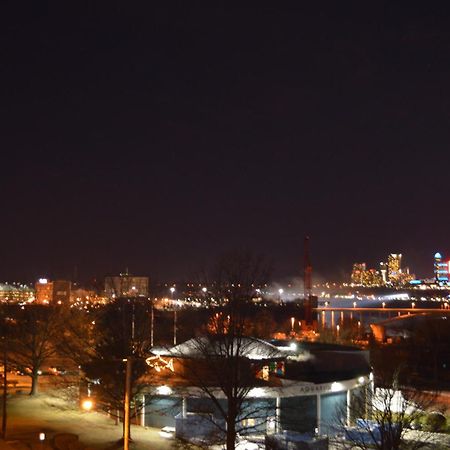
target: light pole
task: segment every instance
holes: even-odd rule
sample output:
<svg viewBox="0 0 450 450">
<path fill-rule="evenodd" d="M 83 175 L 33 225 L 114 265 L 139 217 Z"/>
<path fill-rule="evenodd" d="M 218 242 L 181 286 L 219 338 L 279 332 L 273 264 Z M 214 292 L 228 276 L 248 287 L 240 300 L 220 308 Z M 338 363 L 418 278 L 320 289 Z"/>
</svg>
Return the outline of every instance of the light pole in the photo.
<svg viewBox="0 0 450 450">
<path fill-rule="evenodd" d="M 126 374 L 125 387 L 124 410 L 124 428 L 123 432 L 124 440 L 124 450 L 129 450 L 130 430 L 130 408 L 131 386 L 131 377 L 132 359 L 130 355 L 126 360 Z"/>
<path fill-rule="evenodd" d="M 284 291 L 281 287 L 279 290 L 278 288 L 279 298 L 279 302 L 281 305 L 282 299 L 281 297 L 284 292 Z"/>
<path fill-rule="evenodd" d="M 2 438 L 6 440 L 7 420 L 7 384 L 8 386 L 7 377 L 7 373 L 8 367 L 7 369 L 8 359 L 6 342 L 5 336 L 2 337 L 3 351 L 3 395 L 2 410 L 3 414 L 2 417 Z"/>
<path fill-rule="evenodd" d="M 173 298 L 175 290 L 175 287 L 172 286 L 170 289 L 172 302 L 173 303 L 174 313 L 173 332 L 173 345 L 175 346 L 177 343 L 177 335 L 176 337 L 177 329 L 177 315 L 176 306 L 173 302 Z"/>
<path fill-rule="evenodd" d="M 154 345 L 154 303 L 152 300 L 151 309 L 151 319 L 150 338 L 150 342 L 152 348 Z"/>
</svg>

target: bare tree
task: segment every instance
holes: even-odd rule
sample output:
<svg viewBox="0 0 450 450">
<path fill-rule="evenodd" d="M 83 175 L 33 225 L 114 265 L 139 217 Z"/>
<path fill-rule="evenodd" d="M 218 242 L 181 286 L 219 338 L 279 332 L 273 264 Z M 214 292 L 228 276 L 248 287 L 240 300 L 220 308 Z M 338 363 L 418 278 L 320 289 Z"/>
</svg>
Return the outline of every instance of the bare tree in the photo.
<svg viewBox="0 0 450 450">
<path fill-rule="evenodd" d="M 25 374 L 31 377 L 31 386 L 30 395 L 37 395 L 39 377 L 43 365 L 46 360 L 55 354 L 55 349 L 54 342 L 59 333 L 62 326 L 62 319 L 61 308 L 50 306 L 32 305 L 28 305 L 22 308 L 16 310 L 12 322 L 10 340 L 11 347 L 9 352 L 11 364 L 25 371 Z"/>
<path fill-rule="evenodd" d="M 269 271 L 267 264 L 263 258 L 255 256 L 249 252 L 238 251 L 226 254 L 221 259 L 213 275 L 214 283 L 208 283 L 215 299 L 221 306 L 213 311 L 210 321 L 199 336 L 188 342 L 190 348 L 179 346 L 174 348 L 175 356 L 182 357 L 184 368 L 184 376 L 192 386 L 198 387 L 212 403 L 221 419 L 214 422 L 222 436 L 225 436 L 227 450 L 234 450 L 238 433 L 243 430 L 242 422 L 251 417 L 255 418 L 257 412 L 248 407 L 249 392 L 258 384 L 256 373 L 265 361 L 259 358 L 257 365 L 252 359 L 252 352 L 257 351 L 263 343 L 247 335 L 249 320 L 252 311 L 251 304 L 256 288 L 267 281 Z M 266 354 L 269 358 L 275 356 L 276 348 L 265 343 Z M 266 417 L 266 411 L 259 416 Z"/>
<path fill-rule="evenodd" d="M 149 343 L 148 319 L 149 315 L 148 306 L 144 300 L 120 298 L 105 306 L 96 316 L 92 331 L 95 337 L 90 343 L 89 350 L 82 354 L 81 365 L 87 381 L 91 383 L 97 404 L 105 410 L 113 414 L 117 413 L 118 420 L 124 408 L 126 369 L 125 361 L 131 357 L 133 361 L 131 375 L 131 399 L 133 415 L 136 416 L 141 405 L 136 400 L 137 396 L 147 384 L 143 378 L 148 370 L 145 360 L 145 351 Z"/>
<path fill-rule="evenodd" d="M 363 390 L 353 398 L 349 411 L 338 411 L 337 415 L 344 438 L 343 444 L 345 448 L 358 448 L 362 450 L 374 449 L 381 450 L 417 449 L 426 446 L 428 436 L 418 431 L 413 432 L 412 429 L 426 410 L 435 403 L 436 395 L 429 392 L 425 392 L 409 387 L 402 386 L 399 382 L 401 370 L 395 370 L 393 374 L 378 380 L 378 387 L 369 395 Z M 350 417 L 352 423 L 351 427 L 347 422 Z"/>
</svg>

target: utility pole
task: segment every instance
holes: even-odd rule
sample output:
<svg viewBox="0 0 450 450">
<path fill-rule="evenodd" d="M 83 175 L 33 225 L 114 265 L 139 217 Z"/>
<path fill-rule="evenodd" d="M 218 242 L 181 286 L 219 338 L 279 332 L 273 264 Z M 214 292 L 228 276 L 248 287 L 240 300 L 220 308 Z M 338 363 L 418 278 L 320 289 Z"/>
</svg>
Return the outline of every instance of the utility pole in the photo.
<svg viewBox="0 0 450 450">
<path fill-rule="evenodd" d="M 176 307 L 174 307 L 174 316 L 173 333 L 173 341 L 174 347 L 177 343 L 177 314 Z"/>
<path fill-rule="evenodd" d="M 5 340 L 6 340 L 4 336 L 2 337 L 3 349 L 3 388 L 2 417 L 2 437 L 5 441 L 6 438 L 7 422 L 7 364 L 8 360 L 7 355 L 7 348 Z"/>
<path fill-rule="evenodd" d="M 309 250 L 309 236 L 305 236 L 304 241 L 304 297 L 306 301 L 311 296 L 312 286 L 312 267 L 310 259 Z"/>
<path fill-rule="evenodd" d="M 305 316 L 305 320 L 308 325 L 312 325 L 312 267 L 310 259 L 309 248 L 309 236 L 305 236 L 304 241 L 304 296 Z"/>
<path fill-rule="evenodd" d="M 154 345 L 154 305 L 152 300 L 151 311 L 151 318 L 150 337 L 150 342 L 152 348 Z"/>
<path fill-rule="evenodd" d="M 125 387 L 124 410 L 124 430 L 123 434 L 124 438 L 124 445 L 123 450 L 129 450 L 130 432 L 130 408 L 131 386 L 131 379 L 132 361 L 132 357 L 128 356 L 126 360 L 126 374 Z"/>
</svg>

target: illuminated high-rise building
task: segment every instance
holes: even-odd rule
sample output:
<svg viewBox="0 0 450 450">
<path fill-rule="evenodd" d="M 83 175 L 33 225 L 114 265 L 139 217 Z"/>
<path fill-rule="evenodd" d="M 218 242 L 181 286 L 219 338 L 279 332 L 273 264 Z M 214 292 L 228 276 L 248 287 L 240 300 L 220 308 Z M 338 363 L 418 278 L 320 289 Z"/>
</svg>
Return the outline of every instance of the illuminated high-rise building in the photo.
<svg viewBox="0 0 450 450">
<path fill-rule="evenodd" d="M 434 256 L 434 271 L 435 281 L 438 283 L 448 283 L 449 281 L 450 266 L 450 262 L 444 261 L 441 253 L 436 252 Z"/>
<path fill-rule="evenodd" d="M 402 254 L 390 254 L 388 257 L 388 261 L 387 265 L 388 271 L 388 281 L 394 284 L 398 282 L 401 277 L 401 264 Z"/>
<path fill-rule="evenodd" d="M 106 277 L 105 280 L 105 293 L 108 298 L 129 297 L 148 297 L 148 289 L 149 281 L 148 277 L 139 277 L 133 276 L 127 273 L 125 273 L 118 276 Z"/>
<path fill-rule="evenodd" d="M 369 269 L 363 272 L 363 280 L 362 285 L 366 287 L 372 287 L 379 286 L 382 284 L 382 280 L 380 272 L 374 269 Z"/>
<path fill-rule="evenodd" d="M 364 272 L 366 271 L 366 263 L 356 263 L 352 265 L 354 266 L 353 267 L 351 275 L 351 283 L 358 285 L 362 285 L 363 283 Z"/>
<path fill-rule="evenodd" d="M 383 286 L 384 285 L 387 283 L 388 279 L 387 277 L 388 269 L 387 263 L 383 262 L 380 262 L 380 271 L 382 282 Z"/>
<path fill-rule="evenodd" d="M 35 283 L 35 287 L 36 295 L 35 294 L 36 303 L 41 304 L 49 304 L 53 303 L 60 304 L 69 304 L 70 300 L 71 288 L 71 282 L 64 280 L 57 280 L 51 281 L 45 278 L 41 278 Z"/>
<path fill-rule="evenodd" d="M 50 304 L 53 298 L 53 283 L 45 278 L 41 278 L 35 284 L 35 289 L 36 293 L 35 295 L 36 303 L 41 304 Z"/>
</svg>

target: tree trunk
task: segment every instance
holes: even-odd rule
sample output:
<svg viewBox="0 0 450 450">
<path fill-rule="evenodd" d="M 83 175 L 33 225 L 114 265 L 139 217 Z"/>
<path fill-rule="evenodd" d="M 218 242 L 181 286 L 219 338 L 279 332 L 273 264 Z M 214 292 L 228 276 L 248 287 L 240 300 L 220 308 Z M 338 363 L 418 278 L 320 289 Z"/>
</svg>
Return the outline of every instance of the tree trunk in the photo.
<svg viewBox="0 0 450 450">
<path fill-rule="evenodd" d="M 35 375 L 34 372 L 31 376 L 31 382 L 32 380 L 30 395 L 33 396 L 37 394 L 38 392 L 38 379 L 39 375 L 36 373 Z"/>
<path fill-rule="evenodd" d="M 226 442 L 226 450 L 235 450 L 236 440 L 236 423 L 237 411 L 235 406 L 229 400 L 228 405 L 227 423 Z"/>
</svg>

